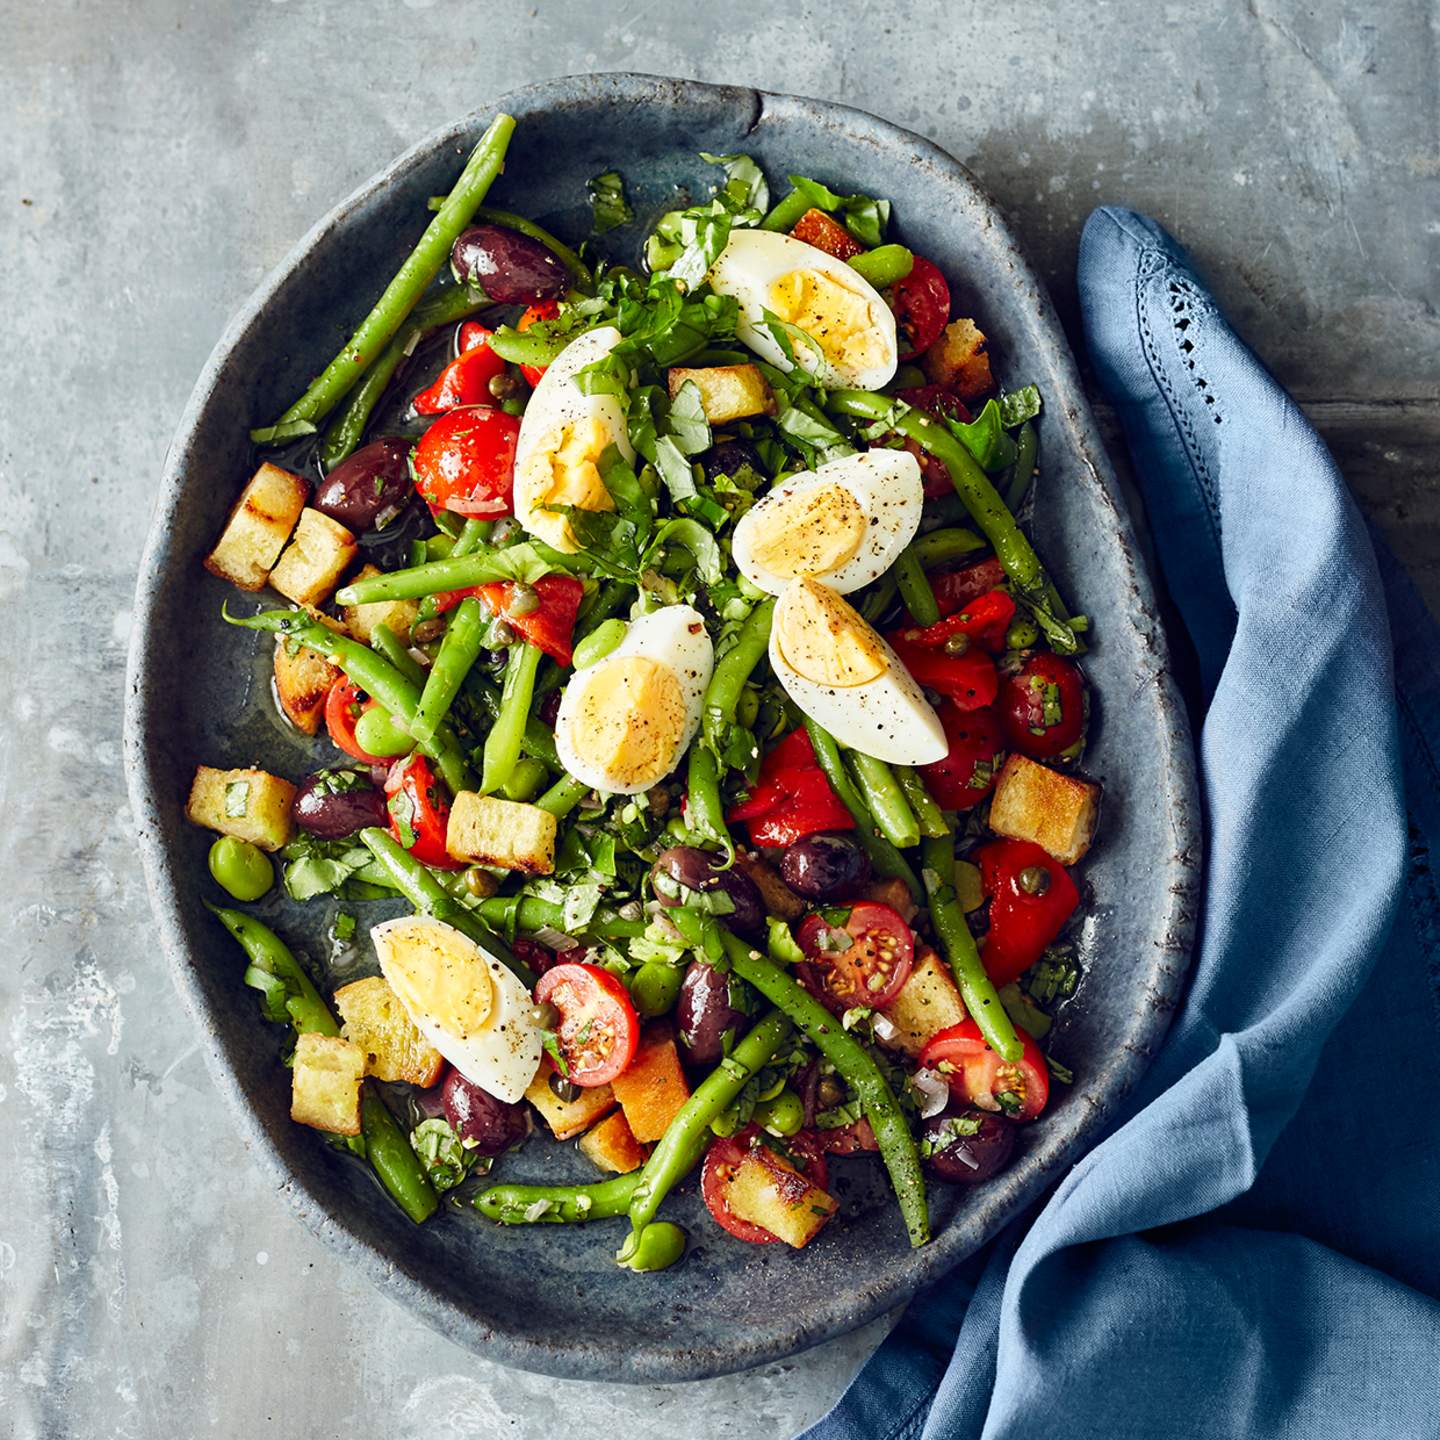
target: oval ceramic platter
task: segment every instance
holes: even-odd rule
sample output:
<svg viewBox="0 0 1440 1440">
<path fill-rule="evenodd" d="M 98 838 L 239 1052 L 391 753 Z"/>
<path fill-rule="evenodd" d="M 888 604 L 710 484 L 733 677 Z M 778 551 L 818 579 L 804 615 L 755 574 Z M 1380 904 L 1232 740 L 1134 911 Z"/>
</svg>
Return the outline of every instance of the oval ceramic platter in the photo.
<svg viewBox="0 0 1440 1440">
<path fill-rule="evenodd" d="M 130 786 L 158 925 L 180 995 L 200 1031 L 211 1071 L 253 1156 L 302 1221 L 424 1322 L 491 1360 L 557 1376 L 641 1382 L 702 1378 L 778 1359 L 870 1321 L 971 1253 L 1037 1196 L 1096 1138 L 1163 1038 L 1188 965 L 1198 878 L 1195 782 L 1187 724 L 1167 672 L 1165 642 L 1132 531 L 1051 304 L 998 211 L 964 168 L 927 141 L 866 114 L 822 102 L 643 76 L 603 75 L 556 80 L 510 94 L 417 145 L 317 224 L 233 321 L 201 376 L 170 452 L 140 581 L 126 720 Z M 475 141 L 498 112 L 518 119 L 504 174 L 487 203 L 518 211 L 572 242 L 589 233 L 588 179 L 613 166 L 621 170 L 640 222 L 606 238 L 621 241 L 682 196 L 702 198 L 717 173 L 699 154 L 751 153 L 781 195 L 792 172 L 892 201 L 895 232 L 951 278 L 957 315 L 973 315 L 987 334 L 1002 384 L 1038 383 L 1045 399 L 1033 539 L 1071 606 L 1093 617 L 1093 647 L 1084 662 L 1098 698 L 1085 773 L 1105 786 L 1099 842 L 1077 871 L 1085 896 L 1075 942 L 1085 978 L 1058 1015 L 1050 1052 L 1075 1073 L 1040 1120 L 1023 1128 L 1012 1168 L 979 1188 L 932 1187 L 933 1242 L 912 1251 L 877 1157 L 848 1157 L 833 1166 L 842 1211 L 805 1251 L 741 1243 L 709 1221 L 693 1177 L 661 1210 L 693 1236 L 685 1261 L 664 1273 L 637 1276 L 613 1263 L 626 1222 L 501 1228 L 453 1206 L 417 1227 L 387 1198 L 364 1167 L 289 1120 L 289 1075 L 280 1063 L 281 1029 L 263 1020 L 238 947 L 200 903 L 224 898 L 206 871 L 210 835 L 187 824 L 182 810 L 197 764 L 257 765 L 297 780 L 326 761 L 277 719 L 269 690 L 269 644 L 221 622 L 222 603 L 244 598 L 201 566 L 254 462 L 248 430 L 277 416 L 328 361 L 392 276 L 428 219 L 427 200 L 449 189 Z M 596 1173 L 576 1151 L 536 1136 L 496 1171 L 506 1179 L 594 1179 Z M 253 909 L 311 957 L 324 957 L 335 905 L 294 906 L 272 895 Z M 363 929 L 402 906 L 355 905 Z"/>
</svg>

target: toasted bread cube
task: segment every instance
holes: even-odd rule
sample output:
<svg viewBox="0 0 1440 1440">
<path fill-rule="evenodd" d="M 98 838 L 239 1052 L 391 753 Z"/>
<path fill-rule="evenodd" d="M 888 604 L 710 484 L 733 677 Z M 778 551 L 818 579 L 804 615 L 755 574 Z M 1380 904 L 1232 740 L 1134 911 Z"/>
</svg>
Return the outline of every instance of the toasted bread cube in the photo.
<svg viewBox="0 0 1440 1440">
<path fill-rule="evenodd" d="M 731 1212 L 740 1218 L 760 1226 L 795 1248 L 803 1248 L 838 1209 L 838 1202 L 824 1191 L 815 1187 L 781 1157 L 763 1146 L 753 1146 L 736 1168 L 728 1188 L 727 1199 Z"/>
<path fill-rule="evenodd" d="M 261 591 L 299 518 L 309 493 L 309 486 L 303 479 L 267 462 L 262 464 L 243 490 L 219 540 L 204 562 L 208 570 L 248 591 Z"/>
<path fill-rule="evenodd" d="M 883 1043 L 890 1049 L 898 1050 L 910 1059 L 916 1059 L 932 1037 L 943 1030 L 966 1019 L 967 1011 L 949 968 L 933 949 L 922 943 L 917 947 L 916 964 L 893 1002 L 882 1012 L 899 1033 Z"/>
<path fill-rule="evenodd" d="M 574 1101 L 564 1101 L 550 1088 L 550 1076 L 556 1072 L 552 1061 L 546 1055 L 524 1096 L 540 1113 L 558 1140 L 566 1141 L 579 1135 L 616 1106 L 616 1100 L 610 1084 L 584 1088 Z"/>
<path fill-rule="evenodd" d="M 445 1062 L 440 1052 L 422 1035 L 385 979 L 377 976 L 357 980 L 336 991 L 333 998 L 343 1020 L 342 1035 L 362 1048 L 367 1054 L 365 1073 L 387 1082 L 399 1081 L 427 1088 L 438 1082 Z"/>
<path fill-rule="evenodd" d="M 361 1134 L 361 1105 L 360 1090 L 365 1071 L 366 1054 L 362 1048 L 346 1039 L 309 1032 L 298 1035 L 292 1074 L 292 1120 L 330 1133 L 352 1136 Z"/>
<path fill-rule="evenodd" d="M 659 1140 L 690 1097 L 690 1090 L 682 1068 L 670 1024 L 662 1022 L 647 1027 L 630 1063 L 611 1083 L 635 1139 L 642 1144 Z"/>
<path fill-rule="evenodd" d="M 778 409 L 770 386 L 754 363 L 693 369 L 681 367 L 671 368 L 668 373 L 669 392 L 672 401 L 687 381 L 695 383 L 700 392 L 702 408 L 709 424 L 716 425 L 755 415 L 773 416 Z"/>
<path fill-rule="evenodd" d="M 393 600 L 343 606 L 341 611 L 347 631 L 368 645 L 375 627 L 383 623 L 403 642 L 408 642 L 418 614 L 419 602 L 415 600 Z M 354 579 L 364 579 L 384 573 L 378 567 L 367 563 Z"/>
<path fill-rule="evenodd" d="M 578 1145 L 579 1150 L 598 1167 L 616 1174 L 625 1174 L 642 1167 L 647 1157 L 647 1152 L 636 1140 L 622 1110 L 617 1110 L 579 1138 Z"/>
<path fill-rule="evenodd" d="M 505 800 L 495 796 L 462 791 L 455 796 L 447 826 L 446 849 L 452 859 L 500 867 L 533 875 L 553 873 L 558 822 L 555 816 L 530 804 Z"/>
<path fill-rule="evenodd" d="M 294 832 L 292 809 L 297 787 L 286 780 L 257 769 L 222 770 L 201 766 L 197 770 L 186 808 L 186 817 L 195 824 L 250 842 L 267 851 L 276 851 L 289 842 Z"/>
<path fill-rule="evenodd" d="M 303 733 L 310 735 L 318 733 L 328 692 L 343 672 L 322 654 L 290 637 L 276 634 L 273 663 L 276 696 L 284 714 Z M 344 626 L 312 607 L 306 607 L 311 617 L 338 633 L 347 633 Z"/>
<path fill-rule="evenodd" d="M 320 604 L 329 597 L 358 552 L 355 537 L 345 526 L 319 511 L 306 507 L 301 513 L 290 543 L 270 573 L 270 585 L 281 594 L 298 604 L 309 606 Z"/>
<path fill-rule="evenodd" d="M 960 319 L 949 324 L 941 336 L 925 353 L 921 362 L 927 376 L 932 383 L 944 385 L 951 389 L 964 401 L 979 399 L 995 388 L 987 351 L 987 339 L 971 319 Z"/>
<path fill-rule="evenodd" d="M 1008 758 L 996 785 L 990 812 L 990 828 L 1005 837 L 1036 842 L 1062 865 L 1072 865 L 1087 853 L 1095 830 L 1100 790 L 1098 785 L 1061 773 L 1015 753 Z"/>
<path fill-rule="evenodd" d="M 774 867 L 757 855 L 751 855 L 737 848 L 735 855 L 735 865 L 753 881 L 760 893 L 766 912 L 793 924 L 803 918 L 809 907 L 807 901 L 788 886 Z"/>
</svg>

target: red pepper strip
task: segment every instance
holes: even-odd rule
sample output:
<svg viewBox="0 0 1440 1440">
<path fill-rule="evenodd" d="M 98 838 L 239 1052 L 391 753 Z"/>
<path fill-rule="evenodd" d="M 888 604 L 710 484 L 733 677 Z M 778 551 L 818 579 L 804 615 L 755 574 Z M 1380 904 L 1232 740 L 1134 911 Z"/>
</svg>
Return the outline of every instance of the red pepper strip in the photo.
<svg viewBox="0 0 1440 1440">
<path fill-rule="evenodd" d="M 968 603 L 961 611 L 927 627 L 908 627 L 896 633 L 908 644 L 931 650 L 941 650 L 954 635 L 963 633 L 972 641 L 991 654 L 999 654 L 1004 650 L 1006 636 L 1016 608 L 1013 598 L 1003 590 L 993 590 Z"/>
<path fill-rule="evenodd" d="M 727 811 L 727 822 L 748 821 L 752 845 L 759 847 L 783 847 L 804 836 L 821 831 L 854 829 L 854 819 L 832 790 L 815 757 L 808 732 L 802 726 L 785 738 L 762 762 L 759 778 L 746 799 Z"/>
<path fill-rule="evenodd" d="M 492 332 L 472 321 L 462 329 L 461 340 L 462 353 L 444 369 L 433 385 L 418 395 L 413 402 L 417 414 L 438 414 L 460 406 L 481 405 L 493 406 L 496 402 L 488 382 L 505 372 L 505 362 L 493 353 L 488 344 Z"/>
<path fill-rule="evenodd" d="M 991 557 L 952 572 L 927 574 L 942 619 L 963 610 L 971 601 L 1003 584 L 1006 578 L 1003 567 L 997 558 Z"/>
<path fill-rule="evenodd" d="M 982 955 L 985 970 L 998 989 L 1011 982 L 1037 961 L 1078 905 L 1078 892 L 1066 870 L 1036 843 L 1003 838 L 979 849 L 973 857 L 980 870 L 983 893 L 990 898 L 990 927 Z M 1031 894 L 1019 883 L 1022 871 L 1043 870 L 1050 879 L 1042 894 Z"/>
<path fill-rule="evenodd" d="M 482 585 L 467 592 L 450 592 L 462 596 L 467 593 L 478 595 L 495 615 L 511 625 L 531 643 L 565 667 L 572 663 L 572 636 L 584 587 L 580 579 L 565 575 L 546 575 L 532 584 L 540 602 L 537 608 L 525 614 L 511 614 L 510 605 L 515 585 L 511 582 L 494 582 Z M 436 597 L 437 601 L 450 600 L 450 595 Z"/>
<path fill-rule="evenodd" d="M 941 651 L 931 650 L 906 642 L 898 631 L 885 636 L 897 655 L 918 683 L 951 698 L 961 711 L 971 711 L 992 703 L 998 691 L 998 678 L 993 661 L 988 655 L 973 649 L 962 656 L 950 656 Z"/>
</svg>

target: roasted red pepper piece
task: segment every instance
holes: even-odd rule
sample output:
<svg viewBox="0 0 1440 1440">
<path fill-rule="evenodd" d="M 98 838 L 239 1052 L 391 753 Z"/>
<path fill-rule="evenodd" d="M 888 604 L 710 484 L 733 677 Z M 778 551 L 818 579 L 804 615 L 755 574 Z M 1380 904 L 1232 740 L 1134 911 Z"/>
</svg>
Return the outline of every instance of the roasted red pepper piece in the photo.
<svg viewBox="0 0 1440 1440">
<path fill-rule="evenodd" d="M 898 633 L 906 643 L 930 650 L 942 650 L 956 634 L 964 634 L 973 642 L 991 654 L 1000 654 L 1005 648 L 1005 639 L 1016 608 L 1014 600 L 1003 590 L 993 590 L 969 602 L 962 610 L 926 627 L 909 626 Z"/>
<path fill-rule="evenodd" d="M 791 236 L 822 250 L 840 260 L 846 261 L 864 252 L 865 247 L 856 241 L 842 225 L 817 208 L 812 208 L 803 215 L 790 232 Z"/>
<path fill-rule="evenodd" d="M 505 362 L 490 349 L 489 342 L 492 332 L 475 322 L 466 322 L 461 331 L 459 356 L 445 368 L 432 386 L 417 395 L 413 403 L 417 414 L 439 414 L 459 406 L 474 405 L 495 405 L 496 399 L 489 387 L 490 381 L 505 372 Z"/>
<path fill-rule="evenodd" d="M 998 679 L 992 658 L 974 648 L 961 656 L 951 656 L 940 650 L 927 649 L 902 639 L 903 632 L 892 632 L 885 637 L 901 661 L 919 684 L 949 697 L 961 711 L 975 710 L 994 701 L 998 688 Z"/>
<path fill-rule="evenodd" d="M 985 970 L 998 988 L 1015 980 L 1040 958 L 1047 945 L 1054 939 L 1078 905 L 1078 891 L 1065 869 L 1036 843 L 1003 838 L 980 848 L 973 857 L 980 870 L 983 892 L 990 900 L 990 927 L 982 955 Z"/>
<path fill-rule="evenodd" d="M 783 847 L 804 836 L 821 831 L 854 829 L 854 819 L 832 790 L 815 757 L 808 731 L 801 726 L 779 743 L 763 760 L 758 780 L 746 800 L 730 808 L 726 816 L 727 822 L 748 821 L 752 845 L 759 847 Z"/>
<path fill-rule="evenodd" d="M 573 655 L 572 636 L 584 587 L 581 581 L 572 576 L 548 575 L 535 581 L 533 587 L 541 601 L 538 608 L 525 614 L 511 614 L 510 604 L 514 589 L 513 582 L 498 582 L 437 594 L 433 597 L 437 614 L 443 614 L 469 596 L 479 596 L 494 615 L 504 619 L 532 643 L 563 666 L 569 666 Z"/>
</svg>

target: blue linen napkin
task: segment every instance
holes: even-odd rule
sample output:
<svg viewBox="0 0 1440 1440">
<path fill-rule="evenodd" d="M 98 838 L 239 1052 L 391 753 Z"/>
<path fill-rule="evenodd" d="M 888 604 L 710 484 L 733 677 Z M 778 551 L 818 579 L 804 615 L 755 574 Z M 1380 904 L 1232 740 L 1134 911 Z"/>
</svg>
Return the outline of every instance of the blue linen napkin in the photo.
<svg viewBox="0 0 1440 1440">
<path fill-rule="evenodd" d="M 1440 632 L 1399 567 L 1372 544 L 1329 455 L 1299 410 L 1224 321 L 1182 249 L 1153 221 L 1127 210 L 1100 209 L 1085 226 L 1078 271 L 1088 349 L 1125 428 L 1165 581 L 1194 647 L 1204 718 L 1198 741 L 1207 854 L 1203 912 L 1190 988 L 1159 1056 L 1117 1123 L 1044 1202 L 946 1279 L 923 1291 L 835 1408 L 805 1440 L 911 1440 L 922 1437 L 1356 1437 L 1440 1435 L 1440 901 L 1431 858 L 1440 855 Z"/>
</svg>

